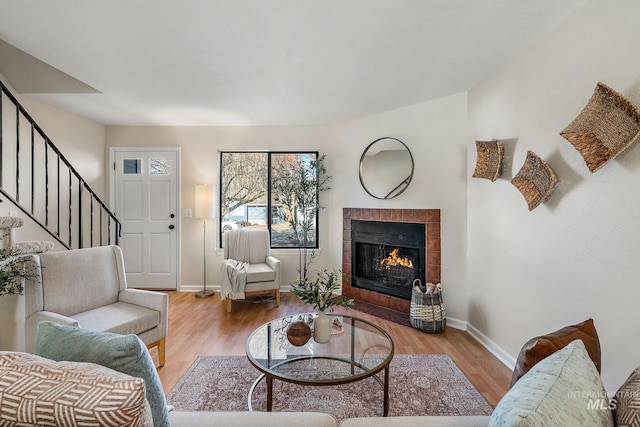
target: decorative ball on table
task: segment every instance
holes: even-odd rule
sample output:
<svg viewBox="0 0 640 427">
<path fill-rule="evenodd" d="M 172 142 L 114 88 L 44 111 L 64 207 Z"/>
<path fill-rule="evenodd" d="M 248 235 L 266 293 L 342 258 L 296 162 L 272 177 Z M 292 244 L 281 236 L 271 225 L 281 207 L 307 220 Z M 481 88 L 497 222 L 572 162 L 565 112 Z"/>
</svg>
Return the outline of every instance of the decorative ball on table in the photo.
<svg viewBox="0 0 640 427">
<path fill-rule="evenodd" d="M 309 340 L 311 336 L 311 328 L 306 322 L 302 321 L 297 321 L 290 325 L 287 331 L 287 337 L 290 343 L 295 346 L 301 346 L 306 344 Z"/>
</svg>

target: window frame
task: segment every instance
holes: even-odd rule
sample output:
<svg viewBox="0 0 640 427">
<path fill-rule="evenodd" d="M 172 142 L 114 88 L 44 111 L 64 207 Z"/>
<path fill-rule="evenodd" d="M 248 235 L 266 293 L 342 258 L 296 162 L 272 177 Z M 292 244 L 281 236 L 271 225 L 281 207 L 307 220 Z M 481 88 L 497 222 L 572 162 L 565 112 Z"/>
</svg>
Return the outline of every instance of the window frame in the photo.
<svg viewBox="0 0 640 427">
<path fill-rule="evenodd" d="M 318 150 L 301 150 L 303 151 L 292 150 L 220 150 L 219 155 L 219 170 L 218 201 L 217 205 L 218 213 L 218 219 L 217 223 L 218 233 L 218 245 L 219 249 L 223 249 L 222 210 L 223 191 L 222 187 L 223 177 L 223 157 L 225 154 L 246 153 L 265 154 L 267 157 L 267 216 L 267 228 L 271 236 L 272 232 L 273 205 L 272 204 L 272 156 L 285 154 L 304 155 L 314 155 L 316 160 L 321 156 Z M 315 250 L 319 249 L 319 223 L 320 211 L 316 213 L 315 226 L 315 244 L 312 246 L 274 246 L 272 238 L 270 237 L 270 248 L 280 250 L 299 250 L 304 249 Z M 320 191 L 316 187 L 316 200 L 319 201 Z"/>
</svg>

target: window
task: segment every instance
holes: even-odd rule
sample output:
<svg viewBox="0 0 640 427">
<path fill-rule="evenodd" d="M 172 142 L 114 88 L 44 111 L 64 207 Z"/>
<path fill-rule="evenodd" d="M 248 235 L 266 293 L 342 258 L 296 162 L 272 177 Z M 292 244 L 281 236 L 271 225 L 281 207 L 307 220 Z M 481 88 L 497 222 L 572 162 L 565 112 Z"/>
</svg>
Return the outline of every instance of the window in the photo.
<svg viewBox="0 0 640 427">
<path fill-rule="evenodd" d="M 151 175 L 165 175 L 171 173 L 171 167 L 169 159 L 163 158 L 150 158 L 148 162 L 149 164 L 149 168 L 148 173 Z M 123 174 L 143 174 L 143 159 L 123 159 Z"/>
<path fill-rule="evenodd" d="M 169 159 L 163 158 L 149 158 L 149 173 L 153 175 L 168 175 L 171 171 L 171 167 Z"/>
<path fill-rule="evenodd" d="M 140 159 L 123 159 L 123 173 L 126 174 L 141 174 L 142 172 L 142 160 Z"/>
<path fill-rule="evenodd" d="M 271 248 L 317 248 L 317 205 L 319 190 L 319 173 L 317 169 L 318 152 L 222 152 L 220 158 L 220 243 L 224 246 L 223 235 L 224 231 L 242 227 L 267 228 L 271 231 Z"/>
</svg>

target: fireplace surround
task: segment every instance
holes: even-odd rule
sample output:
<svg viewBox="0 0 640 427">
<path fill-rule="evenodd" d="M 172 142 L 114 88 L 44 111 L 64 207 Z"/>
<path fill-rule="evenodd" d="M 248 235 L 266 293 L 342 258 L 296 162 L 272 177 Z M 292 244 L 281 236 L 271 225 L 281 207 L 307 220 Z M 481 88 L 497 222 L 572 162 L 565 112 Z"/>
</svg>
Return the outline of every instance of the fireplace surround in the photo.
<svg viewBox="0 0 640 427">
<path fill-rule="evenodd" d="M 356 266 L 353 259 L 354 251 L 354 243 L 352 239 L 352 228 L 355 223 L 356 229 L 360 224 L 383 223 L 405 225 L 418 225 L 423 226 L 417 230 L 424 230 L 424 236 L 413 236 L 420 240 L 424 237 L 424 250 L 418 254 L 420 267 L 423 271 L 417 273 L 422 281 L 439 283 L 441 270 L 440 243 L 440 209 L 393 209 L 343 208 L 343 253 L 342 268 L 343 274 L 342 293 L 347 297 L 359 301 L 402 312 L 409 313 L 410 307 L 410 297 L 404 296 L 391 295 L 385 291 L 380 292 L 369 289 L 365 289 L 358 283 L 352 284 L 352 277 Z M 392 247 L 397 244 L 406 252 L 408 245 L 401 242 L 390 242 Z"/>
</svg>

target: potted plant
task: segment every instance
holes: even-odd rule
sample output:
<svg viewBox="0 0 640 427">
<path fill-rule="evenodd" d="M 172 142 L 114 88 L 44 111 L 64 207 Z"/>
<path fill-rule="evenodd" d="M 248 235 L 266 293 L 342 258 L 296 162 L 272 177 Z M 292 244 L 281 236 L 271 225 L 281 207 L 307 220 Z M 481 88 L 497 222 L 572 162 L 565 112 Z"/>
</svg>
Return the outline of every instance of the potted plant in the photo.
<svg viewBox="0 0 640 427">
<path fill-rule="evenodd" d="M 334 292 L 338 290 L 341 286 L 342 272 L 339 270 L 325 270 L 318 273 L 315 280 L 306 279 L 296 281 L 291 287 L 291 292 L 306 303 L 311 305 L 318 311 L 318 315 L 314 322 L 314 340 L 319 343 L 324 343 L 329 341 L 331 336 L 331 323 L 325 312 L 327 310 L 339 306 L 350 308 L 354 307 L 354 300 L 341 296 L 335 296 Z"/>
<path fill-rule="evenodd" d="M 0 296 L 7 295 L 22 295 L 24 290 L 23 287 L 23 279 L 35 278 L 36 267 L 30 267 L 25 265 L 25 255 L 15 254 L 12 248 L 4 248 L 0 250 Z"/>
</svg>

